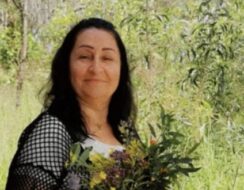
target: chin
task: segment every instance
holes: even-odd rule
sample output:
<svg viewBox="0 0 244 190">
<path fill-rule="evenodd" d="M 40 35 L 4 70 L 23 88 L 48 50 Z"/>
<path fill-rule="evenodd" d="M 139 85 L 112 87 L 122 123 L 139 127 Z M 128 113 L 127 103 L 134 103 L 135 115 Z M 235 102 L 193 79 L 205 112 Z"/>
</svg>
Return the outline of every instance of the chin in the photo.
<svg viewBox="0 0 244 190">
<path fill-rule="evenodd" d="M 84 96 L 86 97 L 96 99 L 100 99 L 98 98 L 105 99 L 110 99 L 112 95 L 101 93 L 88 93 Z"/>
</svg>

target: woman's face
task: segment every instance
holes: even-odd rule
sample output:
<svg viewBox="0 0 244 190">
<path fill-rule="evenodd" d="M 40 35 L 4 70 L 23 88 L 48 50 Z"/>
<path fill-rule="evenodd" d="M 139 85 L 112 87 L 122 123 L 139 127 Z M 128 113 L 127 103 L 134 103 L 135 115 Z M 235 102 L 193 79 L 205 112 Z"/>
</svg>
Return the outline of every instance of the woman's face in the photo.
<svg viewBox="0 0 244 190">
<path fill-rule="evenodd" d="M 76 41 L 70 55 L 70 77 L 71 83 L 77 95 L 80 100 L 84 100 L 88 98 L 104 98 L 109 100 L 117 88 L 119 83 L 120 77 L 120 55 L 118 47 L 114 38 L 112 34 L 104 30 L 94 28 L 90 28 L 83 31 L 77 35 Z"/>
</svg>

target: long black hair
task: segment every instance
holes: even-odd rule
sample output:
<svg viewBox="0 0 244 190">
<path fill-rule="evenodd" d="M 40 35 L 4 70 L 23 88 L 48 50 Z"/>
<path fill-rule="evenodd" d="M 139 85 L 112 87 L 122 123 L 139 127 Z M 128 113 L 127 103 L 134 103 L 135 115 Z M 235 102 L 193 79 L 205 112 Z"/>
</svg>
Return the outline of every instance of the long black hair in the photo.
<svg viewBox="0 0 244 190">
<path fill-rule="evenodd" d="M 134 123 L 136 116 L 136 109 L 133 98 L 132 88 L 126 51 L 125 47 L 118 33 L 112 23 L 99 18 L 90 18 L 88 19 L 83 19 L 70 30 L 64 39 L 63 43 L 57 51 L 53 59 L 52 64 L 50 79 L 49 81 L 50 87 L 45 96 L 44 107 L 50 114 L 59 118 L 65 125 L 74 141 L 81 140 L 87 137 L 87 131 L 84 125 L 83 118 L 80 112 L 80 106 L 76 97 L 76 95 L 70 81 L 70 76 L 69 65 L 70 55 L 75 43 L 78 34 L 83 31 L 90 28 L 98 28 L 110 32 L 113 36 L 117 44 L 120 54 L 121 64 L 120 75 L 120 79 L 118 87 L 112 96 L 109 106 L 108 121 L 112 127 L 115 136 L 121 143 L 122 141 L 118 127 L 121 121 L 130 121 L 132 129 L 134 127 Z"/>
</svg>

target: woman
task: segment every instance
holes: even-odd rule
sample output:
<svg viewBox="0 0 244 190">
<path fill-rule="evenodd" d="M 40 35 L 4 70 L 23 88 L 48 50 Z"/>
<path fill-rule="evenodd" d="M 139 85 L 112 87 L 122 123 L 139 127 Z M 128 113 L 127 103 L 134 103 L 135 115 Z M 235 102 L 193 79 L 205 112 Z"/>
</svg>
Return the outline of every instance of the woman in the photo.
<svg viewBox="0 0 244 190">
<path fill-rule="evenodd" d="M 6 189 L 22 190 L 35 189 L 67 189 L 67 180 L 71 175 L 65 170 L 64 163 L 69 157 L 70 145 L 78 141 L 81 142 L 83 148 L 91 146 L 94 152 L 99 152 L 107 156 L 110 148 L 119 150 L 123 149 L 123 144 L 121 135 L 118 127 L 121 121 L 132 121 L 131 130 L 134 131 L 133 124 L 136 113 L 132 95 L 131 84 L 125 47 L 119 35 L 112 24 L 104 20 L 96 18 L 92 18 L 83 20 L 73 27 L 64 40 L 61 46 L 58 50 L 52 62 L 51 79 L 50 78 L 51 89 L 47 92 L 44 105 L 45 111 L 27 127 L 21 136 L 16 154 L 11 164 Z"/>
</svg>

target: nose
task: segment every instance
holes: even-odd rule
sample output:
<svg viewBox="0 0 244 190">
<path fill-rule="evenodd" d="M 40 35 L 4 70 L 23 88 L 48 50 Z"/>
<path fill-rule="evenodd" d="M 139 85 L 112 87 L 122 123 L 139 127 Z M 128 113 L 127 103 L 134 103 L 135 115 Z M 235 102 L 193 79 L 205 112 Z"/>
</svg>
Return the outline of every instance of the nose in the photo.
<svg viewBox="0 0 244 190">
<path fill-rule="evenodd" d="M 90 65 L 89 70 L 90 72 L 94 73 L 98 73 L 102 71 L 102 68 L 101 63 L 99 59 L 99 57 L 94 57 L 94 58 Z"/>
</svg>

